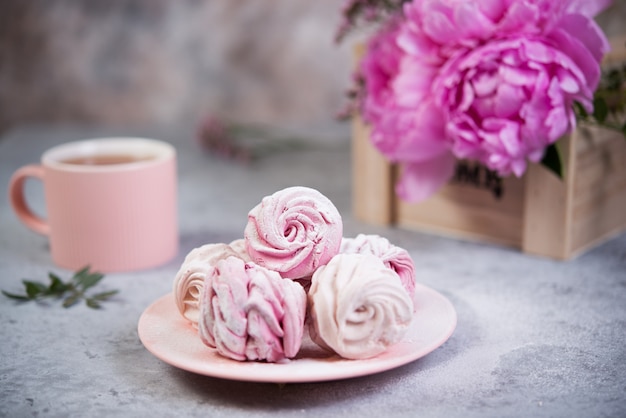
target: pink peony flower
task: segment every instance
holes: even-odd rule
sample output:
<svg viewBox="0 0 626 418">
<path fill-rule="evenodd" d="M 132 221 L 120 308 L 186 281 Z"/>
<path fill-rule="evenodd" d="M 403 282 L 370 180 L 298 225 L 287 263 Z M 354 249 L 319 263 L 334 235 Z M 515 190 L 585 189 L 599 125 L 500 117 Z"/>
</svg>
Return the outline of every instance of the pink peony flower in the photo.
<svg viewBox="0 0 626 418">
<path fill-rule="evenodd" d="M 444 139 L 445 133 L 444 125 L 440 123 L 443 117 L 439 109 L 430 102 L 431 98 L 423 95 L 428 86 L 419 84 L 429 77 L 415 78 L 409 80 L 418 84 L 405 86 L 404 95 L 398 95 L 396 84 L 403 82 L 402 73 L 412 73 L 411 61 L 405 60 L 401 63 L 406 54 L 398 47 L 397 40 L 401 27 L 399 19 L 393 19 L 375 36 L 371 38 L 361 64 L 359 74 L 364 83 L 365 94 L 362 99 L 361 110 L 364 120 L 371 125 L 370 137 L 373 144 L 383 155 L 393 162 L 404 163 L 406 169 L 396 191 L 401 197 L 426 198 L 444 184 L 453 173 L 454 161 Z M 422 181 L 416 183 L 411 181 L 416 171 L 420 172 Z M 406 106 L 406 100 L 410 100 L 413 106 Z"/>
<path fill-rule="evenodd" d="M 503 176 L 513 173 L 519 177 L 526 171 L 526 160 L 540 162 L 546 147 L 556 141 L 575 126 L 573 104 L 576 100 L 588 109 L 592 108 L 593 90 L 597 84 L 598 72 L 593 70 L 586 73 L 568 55 L 546 42 L 519 37 L 485 44 L 458 58 L 447 61 L 433 87 L 438 93 L 438 104 L 447 111 L 447 135 L 452 141 L 452 150 L 456 157 L 474 159 Z"/>
<path fill-rule="evenodd" d="M 600 60 L 609 47 L 605 37 L 591 17 L 609 4 L 608 0 L 486 0 L 470 2 L 463 0 L 415 0 L 404 5 L 404 17 L 393 21 L 371 40 L 360 70 L 365 90 L 361 113 L 372 128 L 372 142 L 387 158 L 404 166 L 403 175 L 396 189 L 401 198 L 418 202 L 433 193 L 452 176 L 454 158 L 475 159 L 504 176 L 512 173 L 520 177 L 525 172 L 528 161 L 540 162 L 546 148 L 576 126 L 572 105 L 577 101 L 591 111 L 593 94 L 600 77 Z"/>
</svg>

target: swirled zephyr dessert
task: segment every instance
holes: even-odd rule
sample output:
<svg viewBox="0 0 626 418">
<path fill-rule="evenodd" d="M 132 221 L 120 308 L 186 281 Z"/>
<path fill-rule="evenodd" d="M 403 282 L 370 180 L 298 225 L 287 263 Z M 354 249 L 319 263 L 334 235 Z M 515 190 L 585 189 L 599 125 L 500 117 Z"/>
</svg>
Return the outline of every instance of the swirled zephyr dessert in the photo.
<svg viewBox="0 0 626 418">
<path fill-rule="evenodd" d="M 264 360 L 268 362 L 275 362 L 294 357 L 300 349 L 304 330 L 304 322 L 306 311 L 306 294 L 301 285 L 291 280 L 283 279 L 278 273 L 252 263 L 246 263 L 238 257 L 230 257 L 224 260 L 219 261 L 206 280 L 202 299 L 200 320 L 198 326 L 200 337 L 205 344 L 216 349 L 222 355 L 239 361 L 252 360 Z"/>
<path fill-rule="evenodd" d="M 350 359 L 364 359 L 373 357 L 385 351 L 392 345 L 400 341 L 407 331 L 413 316 L 413 303 L 403 286 L 397 273 L 386 267 L 380 259 L 374 255 L 354 254 L 338 254 L 326 265 L 321 267 L 314 273 L 308 295 L 311 318 L 309 331 L 314 342 L 323 347 L 332 350 L 342 357 Z"/>
<path fill-rule="evenodd" d="M 234 240 L 228 245 L 238 254 L 238 255 L 241 259 L 247 262 L 252 261 L 246 249 L 245 239 L 241 238 Z"/>
<path fill-rule="evenodd" d="M 279 273 L 283 278 L 300 279 L 312 275 L 315 270 L 326 263 L 339 252 L 343 231 L 342 218 L 333 203 L 325 196 L 315 189 L 300 186 L 286 188 L 262 199 L 260 203 L 249 212 L 244 234 L 248 254 L 255 263 Z"/>
<path fill-rule="evenodd" d="M 343 238 L 341 246 L 340 253 L 346 253 L 367 254 L 374 255 L 381 259 L 386 266 L 396 272 L 400 278 L 403 285 L 412 300 L 413 300 L 415 293 L 416 280 L 414 263 L 408 251 L 392 244 L 386 238 L 376 235 L 359 234 L 354 238 Z"/>
<path fill-rule="evenodd" d="M 173 294 L 176 305 L 182 316 L 195 326 L 198 322 L 200 310 L 200 299 L 204 286 L 204 282 L 206 277 L 211 274 L 214 266 L 219 260 L 238 255 L 228 244 L 219 243 L 217 244 L 207 244 L 194 249 L 188 253 L 175 277 L 173 287 Z"/>
<path fill-rule="evenodd" d="M 313 342 L 347 359 L 364 359 L 376 356 L 401 340 L 408 328 L 414 311 L 415 271 L 413 262 L 407 251 L 393 245 L 386 239 L 377 235 L 360 234 L 354 238 L 343 238 L 341 215 L 330 200 L 316 190 L 305 187 L 289 187 L 266 197 L 249 212 L 243 238 L 237 239 L 228 244 L 207 244 L 193 250 L 187 255 L 174 280 L 174 299 L 180 314 L 197 329 L 200 340 L 223 356 L 240 361 L 257 360 L 269 362 L 281 362 L 295 357 L 299 352 L 306 326 Z"/>
</svg>

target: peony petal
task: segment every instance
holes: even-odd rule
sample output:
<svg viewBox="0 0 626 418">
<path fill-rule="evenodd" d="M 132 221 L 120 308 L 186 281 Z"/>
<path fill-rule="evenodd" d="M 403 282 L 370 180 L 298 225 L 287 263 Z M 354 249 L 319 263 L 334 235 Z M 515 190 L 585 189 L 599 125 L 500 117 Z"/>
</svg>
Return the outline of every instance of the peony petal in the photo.
<svg viewBox="0 0 626 418">
<path fill-rule="evenodd" d="M 510 85 L 511 84 L 502 84 L 498 87 L 495 99 L 496 104 L 494 107 L 494 115 L 500 118 L 515 118 L 524 102 L 526 101 L 526 95 L 523 88 Z"/>
<path fill-rule="evenodd" d="M 472 85 L 475 93 L 477 97 L 482 97 L 490 95 L 495 92 L 497 87 L 501 80 L 492 74 L 488 73 L 482 73 L 476 77 L 472 81 Z"/>
<path fill-rule="evenodd" d="M 447 147 L 445 139 L 445 122 L 444 117 L 439 108 L 429 102 L 425 102 L 417 109 L 394 109 L 389 111 L 381 121 L 379 125 L 375 127 L 375 132 L 380 133 L 380 137 L 372 138 L 374 144 L 378 150 L 393 161 L 409 161 L 416 162 L 428 160 L 437 156 L 446 151 Z"/>
<path fill-rule="evenodd" d="M 545 153 L 545 148 L 542 148 L 529 152 L 528 157 L 528 159 L 534 163 L 536 163 L 540 162 L 543 157 Z"/>
<path fill-rule="evenodd" d="M 516 157 L 521 154 L 523 154 L 522 141 L 520 137 L 520 127 L 519 123 L 507 119 L 491 118 L 486 118 L 482 125 L 484 129 L 482 136 L 484 137 L 486 146 L 488 147 L 490 152 L 496 152 L 504 154 L 511 157 Z"/>
<path fill-rule="evenodd" d="M 522 148 L 523 141 L 520 137 L 520 128 L 519 124 L 508 120 L 500 131 L 499 136 L 501 142 L 508 155 L 514 157 L 522 155 L 523 157 Z"/>
<path fill-rule="evenodd" d="M 588 17 L 593 17 L 595 16 L 609 6 L 612 2 L 612 0 L 571 0 L 568 7 L 567 11 L 571 13 L 580 13 Z"/>
<path fill-rule="evenodd" d="M 473 103 L 475 99 L 474 90 L 472 87 L 471 83 L 463 83 L 460 90 L 461 94 L 460 101 L 457 106 L 457 110 L 464 112 L 469 110 Z"/>
<path fill-rule="evenodd" d="M 547 97 L 550 99 L 549 106 L 553 108 L 556 107 L 562 107 L 565 103 L 563 91 L 560 86 L 558 79 L 554 78 L 550 81 L 550 85 L 547 92 Z"/>
<path fill-rule="evenodd" d="M 495 99 L 493 95 L 492 96 L 483 98 L 474 102 L 472 108 L 475 113 L 475 117 L 479 125 L 483 119 L 492 116 L 496 113 L 496 108 L 497 104 Z"/>
<path fill-rule="evenodd" d="M 478 6 L 483 14 L 487 17 L 493 22 L 497 22 L 501 20 L 508 7 L 510 6 L 510 2 L 501 0 L 483 0 L 478 2 Z"/>
<path fill-rule="evenodd" d="M 546 142 L 552 143 L 557 140 L 567 132 L 569 131 L 570 125 L 569 118 L 565 111 L 564 107 L 554 107 L 549 113 L 545 121 L 545 125 L 548 129 L 547 134 L 548 141 Z"/>
<path fill-rule="evenodd" d="M 537 90 L 531 97 L 529 101 L 522 106 L 519 113 L 522 120 L 522 130 L 521 135 L 526 143 L 527 149 L 537 149 L 547 146 L 545 121 L 551 108 L 551 106 L 544 90 Z"/>
<path fill-rule="evenodd" d="M 565 92 L 571 94 L 575 94 L 580 92 L 580 86 L 578 80 L 573 77 L 570 73 L 562 69 L 557 69 L 556 74 L 556 79 L 557 77 L 559 87 Z"/>
<path fill-rule="evenodd" d="M 424 32 L 432 39 L 439 44 L 446 44 L 458 41 L 460 37 L 458 30 L 450 18 L 443 11 L 437 10 L 431 10 L 429 16 L 423 23 Z"/>
<path fill-rule="evenodd" d="M 477 4 L 473 2 L 464 2 L 457 7 L 454 12 L 454 21 L 461 32 L 464 39 L 470 38 L 487 39 L 494 33 L 495 26 L 491 20 L 486 16 L 482 12 Z"/>
<path fill-rule="evenodd" d="M 610 50 L 610 45 L 606 36 L 596 22 L 580 15 L 571 14 L 563 17 L 558 24 L 558 28 L 568 33 L 573 38 L 579 41 L 593 56 L 594 60 L 598 62 L 602 59 L 604 54 Z"/>
<path fill-rule="evenodd" d="M 523 39 L 520 39 L 520 54 L 522 58 L 536 63 L 545 64 L 551 64 L 554 60 L 555 50 L 540 42 Z"/>
<path fill-rule="evenodd" d="M 519 64 L 515 65 L 501 65 L 498 69 L 498 74 L 501 79 L 508 84 L 518 86 L 523 86 L 534 85 L 536 81 L 538 72 L 536 70 L 528 68 Z"/>
<path fill-rule="evenodd" d="M 451 179 L 454 172 L 455 162 L 454 156 L 450 153 L 445 153 L 437 158 L 419 163 L 403 164 L 403 171 L 400 180 L 396 186 L 396 192 L 400 198 L 406 201 L 416 203 L 424 200 L 431 196 Z"/>
<path fill-rule="evenodd" d="M 391 87 L 396 98 L 398 105 L 408 107 L 417 107 L 430 92 L 433 81 L 438 72 L 438 68 L 426 65 L 410 56 L 406 56 L 401 60 L 399 72 L 396 78 L 391 81 Z"/>
<path fill-rule="evenodd" d="M 608 41 L 594 22 L 579 16 L 569 16 L 561 20 L 559 27 L 549 35 L 549 39 L 558 46 L 560 51 L 572 61 L 578 71 L 582 72 L 590 89 L 595 90 L 600 78 L 600 69 L 599 64 L 603 56 L 609 49 Z"/>
<path fill-rule="evenodd" d="M 530 31 L 526 28 L 528 27 L 532 28 L 538 20 L 539 13 L 536 6 L 524 1 L 516 1 L 509 7 L 498 25 L 497 32 L 502 34 L 519 33 L 526 31 Z"/>
<path fill-rule="evenodd" d="M 561 31 L 552 33 L 551 38 L 558 42 L 562 51 L 555 57 L 555 61 L 562 67 L 567 69 L 581 81 L 581 86 L 590 94 L 590 90 L 595 90 L 599 82 L 601 74 L 599 63 L 593 59 L 591 53 L 575 40 Z"/>
<path fill-rule="evenodd" d="M 400 32 L 396 40 L 396 44 L 401 51 L 408 55 L 418 57 L 422 62 L 433 64 L 441 64 L 441 59 L 438 54 L 439 46 L 421 32 L 421 30 L 417 31 L 408 30 L 407 24 Z"/>
<path fill-rule="evenodd" d="M 522 176 L 524 173 L 526 169 L 527 165 L 526 161 L 522 158 L 520 159 L 516 159 L 511 162 L 511 167 L 512 171 L 518 178 Z"/>
<path fill-rule="evenodd" d="M 479 127 L 473 119 L 466 114 L 460 113 L 452 116 L 446 127 L 446 131 L 452 142 L 452 151 L 457 158 L 462 159 L 480 159 L 484 152 L 482 145 L 484 138 Z"/>
</svg>

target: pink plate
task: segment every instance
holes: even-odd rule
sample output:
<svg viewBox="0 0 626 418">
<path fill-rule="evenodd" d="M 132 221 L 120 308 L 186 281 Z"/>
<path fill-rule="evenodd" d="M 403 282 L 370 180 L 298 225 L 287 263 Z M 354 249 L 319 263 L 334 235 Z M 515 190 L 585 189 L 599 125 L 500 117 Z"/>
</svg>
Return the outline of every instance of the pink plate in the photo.
<svg viewBox="0 0 626 418">
<path fill-rule="evenodd" d="M 403 340 L 390 348 L 381 355 L 365 360 L 348 360 L 320 349 L 306 336 L 297 358 L 280 363 L 250 362 L 240 362 L 223 357 L 202 343 L 196 331 L 179 313 L 175 305 L 172 294 L 165 295 L 154 302 L 141 315 L 138 325 L 139 337 L 146 348 L 156 357 L 169 364 L 178 368 L 203 375 L 234 380 L 283 383 L 324 381 L 350 378 L 372 374 L 392 369 L 409 363 L 428 354 L 443 344 L 452 334 L 456 326 L 457 318 L 455 309 L 446 297 L 430 288 L 418 284 L 416 288 L 417 310 L 412 324 Z"/>
</svg>

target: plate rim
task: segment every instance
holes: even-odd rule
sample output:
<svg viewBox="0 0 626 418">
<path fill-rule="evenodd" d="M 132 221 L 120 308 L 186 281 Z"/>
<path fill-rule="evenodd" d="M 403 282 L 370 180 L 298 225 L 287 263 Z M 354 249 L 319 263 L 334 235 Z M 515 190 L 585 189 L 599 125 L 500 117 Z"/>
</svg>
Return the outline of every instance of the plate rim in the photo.
<svg viewBox="0 0 626 418">
<path fill-rule="evenodd" d="M 224 358 L 220 358 L 219 364 L 228 364 L 228 367 L 209 367 L 218 364 L 210 358 L 220 355 L 213 348 L 205 347 L 213 352 L 202 368 L 178 357 L 172 357 L 148 343 L 151 315 L 155 310 L 163 305 L 176 309 L 172 292 L 165 294 L 153 301 L 141 314 L 137 326 L 139 339 L 148 352 L 167 364 L 186 371 L 206 376 L 237 381 L 276 383 L 299 383 L 338 380 L 366 376 L 398 368 L 426 356 L 444 344 L 453 334 L 457 325 L 457 313 L 451 301 L 439 292 L 425 285 L 416 284 L 416 292 L 426 293 L 430 302 L 434 301 L 445 306 L 443 312 L 449 316 L 446 321 L 447 328 L 442 330 L 441 334 L 415 352 L 394 357 L 384 356 L 387 352 L 369 359 L 355 360 L 345 359 L 329 352 L 329 357 L 320 359 L 304 357 L 292 359 L 277 363 L 250 361 L 242 362 Z M 332 373 L 322 372 L 307 376 L 289 372 L 306 362 L 314 364 L 327 364 L 331 361 L 342 366 L 333 368 Z M 172 316 L 171 321 L 182 322 L 181 332 L 196 332 L 193 328 L 185 323 L 182 317 Z M 411 344 L 406 338 L 390 348 L 403 344 Z M 411 325 L 410 330 L 420 318 L 416 316 Z"/>
</svg>

